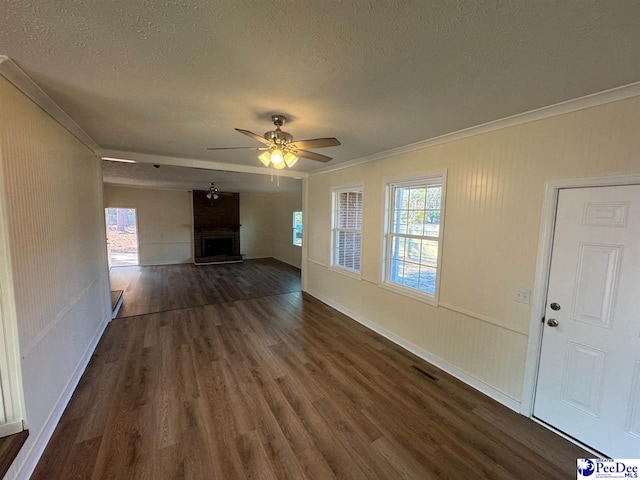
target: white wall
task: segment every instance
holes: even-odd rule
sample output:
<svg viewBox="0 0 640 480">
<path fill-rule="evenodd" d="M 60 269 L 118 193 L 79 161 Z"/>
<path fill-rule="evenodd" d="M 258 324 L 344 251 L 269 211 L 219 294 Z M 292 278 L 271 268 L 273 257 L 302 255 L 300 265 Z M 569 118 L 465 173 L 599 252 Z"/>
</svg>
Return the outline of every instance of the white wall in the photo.
<svg viewBox="0 0 640 480">
<path fill-rule="evenodd" d="M 441 364 L 454 367 L 479 385 L 486 385 L 508 400 L 519 401 L 521 397 L 531 307 L 513 301 L 515 289 L 533 289 L 544 186 L 546 180 L 640 172 L 640 97 L 629 99 L 455 141 L 326 174 L 312 175 L 309 180 L 309 205 L 306 221 L 309 261 L 307 265 L 308 291 L 383 329 L 403 342 L 409 343 Z M 448 177 L 439 307 L 434 307 L 378 287 L 380 278 L 385 179 L 431 172 L 447 168 Z M 362 281 L 328 270 L 330 243 L 330 190 L 333 186 L 364 183 L 364 213 Z"/>
<path fill-rule="evenodd" d="M 302 192 L 282 192 L 280 193 L 240 193 L 241 251 L 245 255 L 245 259 L 271 257 L 299 268 L 301 264 L 301 248 L 292 244 L 292 216 L 294 211 L 300 211 L 302 207 Z"/>
<path fill-rule="evenodd" d="M 139 260 L 141 265 L 154 265 L 188 263 L 193 261 L 193 242 L 192 235 L 193 231 L 192 194 L 188 191 L 174 191 L 154 189 L 135 188 L 104 185 L 105 208 L 136 208 L 139 233 Z"/>
<path fill-rule="evenodd" d="M 2 201 L 6 207 L 15 294 L 15 309 L 18 327 L 27 422 L 30 432 L 26 442 L 5 478 L 24 478 L 34 466 L 110 317 L 101 173 L 98 159 L 84 146 L 7 81 L 0 76 L 0 156 L 5 195 Z"/>
<path fill-rule="evenodd" d="M 282 192 L 273 194 L 274 207 L 273 212 L 272 234 L 273 240 L 273 257 L 279 260 L 299 268 L 301 267 L 301 247 L 293 245 L 293 211 L 302 211 L 302 196 L 301 192 Z"/>
<path fill-rule="evenodd" d="M 240 221 L 241 225 L 240 236 L 241 253 L 245 255 L 245 259 L 273 257 L 273 225 L 272 221 L 274 200 L 272 195 L 263 193 L 240 193 Z"/>
</svg>

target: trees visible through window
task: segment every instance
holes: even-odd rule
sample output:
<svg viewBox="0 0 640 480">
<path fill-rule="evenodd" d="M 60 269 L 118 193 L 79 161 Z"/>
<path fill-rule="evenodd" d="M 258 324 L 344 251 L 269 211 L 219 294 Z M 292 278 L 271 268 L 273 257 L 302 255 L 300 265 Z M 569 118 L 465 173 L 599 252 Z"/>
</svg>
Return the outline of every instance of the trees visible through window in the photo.
<svg viewBox="0 0 640 480">
<path fill-rule="evenodd" d="M 361 264 L 361 246 L 363 199 L 363 192 L 361 187 L 344 189 L 337 189 L 333 191 L 332 238 L 332 266 L 342 268 L 352 272 L 360 273 Z"/>
<path fill-rule="evenodd" d="M 298 246 L 302 246 L 302 234 L 303 230 L 302 215 L 302 211 L 293 211 L 293 245 Z"/>
<path fill-rule="evenodd" d="M 389 194 L 389 219 L 386 238 L 386 268 L 385 283 L 413 291 L 431 299 L 436 299 L 440 244 L 442 235 L 441 223 L 443 176 L 434 177 L 396 184 L 388 184 Z"/>
</svg>

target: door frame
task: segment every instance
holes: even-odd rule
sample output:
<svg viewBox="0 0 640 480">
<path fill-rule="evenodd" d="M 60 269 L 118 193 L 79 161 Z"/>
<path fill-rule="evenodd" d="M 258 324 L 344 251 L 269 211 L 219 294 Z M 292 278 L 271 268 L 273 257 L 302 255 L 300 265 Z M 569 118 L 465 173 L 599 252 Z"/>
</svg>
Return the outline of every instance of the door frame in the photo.
<svg viewBox="0 0 640 480">
<path fill-rule="evenodd" d="M 18 324 L 18 318 L 16 310 L 13 271 L 11 260 L 11 245 L 9 235 L 9 225 L 3 169 L 0 168 L 0 396 L 0 407 L 6 422 L 0 424 L 0 438 L 17 433 L 27 428 L 23 383 Z M 2 166 L 2 152 L 0 152 L 0 167 Z"/>
<path fill-rule="evenodd" d="M 107 213 L 107 209 L 111 208 L 120 209 L 124 209 L 128 210 L 131 209 L 135 211 L 135 217 L 136 239 L 136 243 L 138 262 L 135 266 L 143 266 L 141 262 L 140 247 L 140 232 L 139 228 L 138 207 L 115 207 L 112 206 L 108 207 L 104 207 L 105 217 L 106 220 L 104 224 L 108 224 L 108 220 L 106 217 Z M 110 250 L 107 245 L 107 255 L 111 256 L 110 255 Z M 106 231 L 107 235 L 105 237 L 106 242 L 108 242 L 108 231 Z M 110 258 L 107 259 L 108 265 L 111 260 Z M 111 271 L 111 266 L 109 266 L 108 270 Z M 107 229 L 107 225 L 105 225 Z"/>
<path fill-rule="evenodd" d="M 640 174 L 625 174 L 621 175 L 551 180 L 546 182 L 543 202 L 534 287 L 532 298 L 528 343 L 520 413 L 533 419 L 533 411 L 541 353 L 543 325 L 543 320 L 546 309 L 548 284 L 550 272 L 552 250 L 559 190 L 564 189 L 611 186 L 640 185 Z"/>
</svg>

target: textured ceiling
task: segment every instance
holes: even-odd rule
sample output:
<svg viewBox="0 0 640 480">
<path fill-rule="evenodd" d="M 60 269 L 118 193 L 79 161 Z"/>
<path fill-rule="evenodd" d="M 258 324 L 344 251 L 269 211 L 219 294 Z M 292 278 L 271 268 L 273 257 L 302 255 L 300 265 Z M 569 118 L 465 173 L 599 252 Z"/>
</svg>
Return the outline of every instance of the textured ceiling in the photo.
<svg viewBox="0 0 640 480">
<path fill-rule="evenodd" d="M 301 191 L 301 180 L 281 176 L 278 182 L 274 176 L 273 182 L 268 175 L 229 172 L 163 165 L 157 168 L 150 164 L 137 163 L 133 164 L 108 161 L 102 161 L 103 179 L 105 183 L 132 186 L 188 190 L 207 190 L 211 181 L 223 192 L 256 192 L 268 193 Z"/>
<path fill-rule="evenodd" d="M 62 108 L 104 148 L 258 166 L 254 152 L 206 152 L 206 146 L 250 146 L 253 141 L 233 131 L 233 126 L 261 133 L 270 129 L 270 113 L 286 113 L 293 119 L 286 128 L 298 139 L 336 135 L 344 145 L 320 151 L 335 158 L 334 164 L 640 80 L 640 1 L 634 0 L 350 1 L 183 0 L 107 1 L 57 0 L 0 0 L 0 51 L 21 66 Z M 294 168 L 307 171 L 324 165 L 303 159 Z"/>
</svg>

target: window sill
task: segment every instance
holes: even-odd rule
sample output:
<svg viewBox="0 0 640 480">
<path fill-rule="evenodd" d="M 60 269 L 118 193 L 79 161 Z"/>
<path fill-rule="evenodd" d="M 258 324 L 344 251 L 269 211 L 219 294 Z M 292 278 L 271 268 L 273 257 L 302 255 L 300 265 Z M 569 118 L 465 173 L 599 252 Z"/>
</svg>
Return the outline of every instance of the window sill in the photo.
<svg viewBox="0 0 640 480">
<path fill-rule="evenodd" d="M 415 291 L 385 282 L 377 285 L 382 288 L 427 304 L 434 307 L 438 307 L 438 301 L 437 297 L 432 296 Z"/>
<path fill-rule="evenodd" d="M 332 271 L 349 277 L 357 280 L 361 280 L 361 274 L 358 272 L 353 271 L 340 267 L 331 265 L 329 268 Z"/>
</svg>

